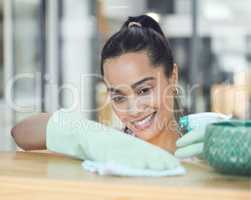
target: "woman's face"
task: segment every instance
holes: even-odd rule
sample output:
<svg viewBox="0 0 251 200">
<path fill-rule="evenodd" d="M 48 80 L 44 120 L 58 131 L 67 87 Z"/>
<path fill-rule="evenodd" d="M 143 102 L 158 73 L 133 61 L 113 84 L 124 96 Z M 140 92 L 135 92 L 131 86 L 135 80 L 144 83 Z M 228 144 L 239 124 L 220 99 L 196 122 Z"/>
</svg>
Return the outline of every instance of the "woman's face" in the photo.
<svg viewBox="0 0 251 200">
<path fill-rule="evenodd" d="M 144 140 L 149 141 L 158 136 L 159 134 L 168 132 L 168 127 L 174 118 L 173 113 L 173 97 L 175 85 L 177 81 L 177 67 L 175 66 L 172 74 L 168 79 L 164 73 L 164 66 L 159 66 L 157 67 L 152 65 L 146 52 L 138 52 L 134 53 L 125 53 L 118 57 L 107 59 L 104 64 L 104 78 L 107 85 L 112 107 L 115 113 L 124 124 L 126 126 L 133 131 L 136 136 Z"/>
</svg>

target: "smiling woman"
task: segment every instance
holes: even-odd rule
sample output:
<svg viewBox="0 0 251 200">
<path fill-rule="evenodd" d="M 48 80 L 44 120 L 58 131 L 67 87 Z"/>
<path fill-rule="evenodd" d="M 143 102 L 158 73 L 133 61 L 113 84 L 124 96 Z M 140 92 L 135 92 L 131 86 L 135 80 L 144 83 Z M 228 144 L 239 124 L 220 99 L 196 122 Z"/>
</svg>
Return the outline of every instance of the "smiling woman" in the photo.
<svg viewBox="0 0 251 200">
<path fill-rule="evenodd" d="M 114 111 L 125 126 L 125 132 L 131 133 L 138 138 L 174 153 L 176 149 L 176 142 L 180 135 L 180 131 L 178 123 L 180 113 L 180 109 L 177 105 L 177 96 L 178 68 L 174 61 L 170 46 L 158 23 L 149 16 L 143 15 L 136 17 L 129 17 L 120 30 L 109 39 L 102 50 L 101 65 L 101 72 L 111 100 L 111 104 Z M 12 130 L 12 134 L 17 144 L 22 148 L 28 150 L 46 148 L 46 128 L 51 114 L 39 114 L 39 115 L 31 117 L 17 124 Z"/>
<path fill-rule="evenodd" d="M 180 109 L 176 100 L 177 93 L 178 67 L 174 62 L 171 48 L 168 41 L 162 31 L 158 23 L 149 16 L 144 15 L 136 17 L 129 17 L 120 30 L 111 37 L 105 45 L 102 52 L 101 71 L 108 89 L 109 94 L 112 103 L 112 107 L 116 114 L 125 126 L 126 132 L 132 132 L 137 137 L 147 141 L 170 151 L 174 152 L 176 147 L 175 143 L 180 134 L 178 130 L 178 122 L 180 115 L 176 112 Z"/>
</svg>

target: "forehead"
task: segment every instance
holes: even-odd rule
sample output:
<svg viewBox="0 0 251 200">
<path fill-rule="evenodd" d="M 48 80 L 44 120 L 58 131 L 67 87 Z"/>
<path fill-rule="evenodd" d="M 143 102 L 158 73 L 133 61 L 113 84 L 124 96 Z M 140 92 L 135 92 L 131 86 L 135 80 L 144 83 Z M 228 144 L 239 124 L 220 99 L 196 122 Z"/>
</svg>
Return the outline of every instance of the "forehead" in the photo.
<svg viewBox="0 0 251 200">
<path fill-rule="evenodd" d="M 130 85 L 134 83 L 143 78 L 147 77 L 152 76 L 157 78 L 158 74 L 162 73 L 162 67 L 157 67 L 152 65 L 146 52 L 137 52 L 135 53 L 130 53 L 122 54 L 121 56 L 109 59 L 104 63 L 104 76 L 105 80 L 108 84 L 113 86 L 124 85 Z"/>
</svg>

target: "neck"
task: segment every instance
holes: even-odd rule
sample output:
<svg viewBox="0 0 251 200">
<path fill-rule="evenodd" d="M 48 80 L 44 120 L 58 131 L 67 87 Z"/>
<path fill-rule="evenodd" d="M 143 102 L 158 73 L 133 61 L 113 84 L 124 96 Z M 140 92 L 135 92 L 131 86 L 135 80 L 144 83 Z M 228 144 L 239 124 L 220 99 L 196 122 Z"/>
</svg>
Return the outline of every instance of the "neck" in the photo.
<svg viewBox="0 0 251 200">
<path fill-rule="evenodd" d="M 177 132 L 178 125 L 175 121 L 175 124 L 172 124 L 172 127 L 167 127 L 167 129 L 165 129 L 159 134 L 154 138 L 153 138 L 150 140 L 148 142 L 160 147 L 161 148 L 162 148 L 173 154 L 176 150 L 176 142 L 179 137 L 178 130 Z"/>
</svg>

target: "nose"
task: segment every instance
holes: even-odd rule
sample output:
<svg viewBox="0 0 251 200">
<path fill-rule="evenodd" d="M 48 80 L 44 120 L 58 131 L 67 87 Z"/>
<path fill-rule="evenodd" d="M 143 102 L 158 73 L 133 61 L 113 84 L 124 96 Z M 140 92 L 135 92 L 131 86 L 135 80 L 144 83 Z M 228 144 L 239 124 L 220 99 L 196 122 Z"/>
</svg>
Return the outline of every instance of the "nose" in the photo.
<svg viewBox="0 0 251 200">
<path fill-rule="evenodd" d="M 127 110 L 128 114 L 132 116 L 132 117 L 136 117 L 140 116 L 143 112 L 144 110 L 142 109 L 142 105 L 140 105 L 140 104 L 137 100 L 137 98 L 132 98 L 134 99 L 130 99 L 128 103 L 128 106 Z"/>
</svg>

